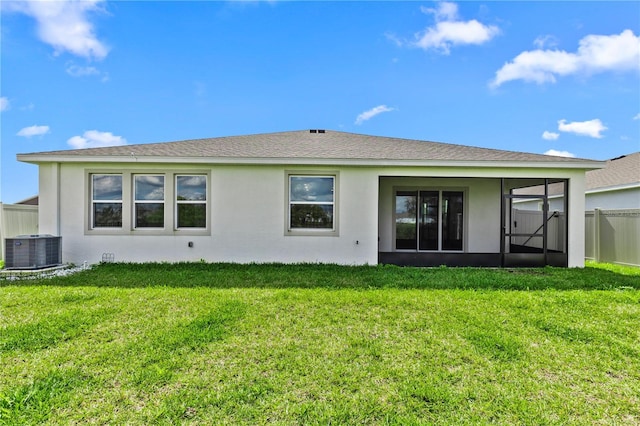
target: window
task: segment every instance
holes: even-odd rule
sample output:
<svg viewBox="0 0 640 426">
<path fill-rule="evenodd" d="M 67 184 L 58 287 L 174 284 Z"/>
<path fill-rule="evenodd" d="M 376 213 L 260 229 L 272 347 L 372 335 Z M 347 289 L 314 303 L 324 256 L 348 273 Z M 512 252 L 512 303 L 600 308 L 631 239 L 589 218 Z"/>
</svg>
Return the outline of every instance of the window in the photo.
<svg viewBox="0 0 640 426">
<path fill-rule="evenodd" d="M 207 202 L 207 179 L 205 175 L 176 175 L 176 228 L 206 228 L 207 224 Z"/>
<path fill-rule="evenodd" d="M 103 169 L 87 170 L 86 181 L 88 188 L 85 222 L 85 234 L 90 235 L 111 235 L 115 234 L 140 235 L 175 235 L 179 234 L 198 235 L 210 235 L 210 222 L 208 216 L 210 208 L 208 190 L 210 175 L 208 169 L 170 170 L 153 169 L 132 171 L 123 169 L 111 172 Z"/>
<path fill-rule="evenodd" d="M 335 176 L 299 176 L 289 175 L 289 197 L 288 216 L 289 214 L 288 227 L 289 230 L 321 230 L 336 231 L 334 220 L 335 214 Z"/>
<path fill-rule="evenodd" d="M 448 251 L 463 251 L 464 214 L 463 207 L 463 191 L 439 191 L 435 190 L 423 191 L 413 191 L 397 191 L 395 198 L 395 237 L 397 250 Z"/>
<path fill-rule="evenodd" d="M 91 222 L 92 228 L 122 228 L 122 175 L 108 174 L 95 174 L 91 176 L 91 186 L 92 202 L 91 210 L 92 218 Z"/>
<path fill-rule="evenodd" d="M 165 197 L 164 180 L 164 176 L 160 175 L 136 175 L 134 178 L 134 228 L 164 228 L 164 201 Z"/>
</svg>

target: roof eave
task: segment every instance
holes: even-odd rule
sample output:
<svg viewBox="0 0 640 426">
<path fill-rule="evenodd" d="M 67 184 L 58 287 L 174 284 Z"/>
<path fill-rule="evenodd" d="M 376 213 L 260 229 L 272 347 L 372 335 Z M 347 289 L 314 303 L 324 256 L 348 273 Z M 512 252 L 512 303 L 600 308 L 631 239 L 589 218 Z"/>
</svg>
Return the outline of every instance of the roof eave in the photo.
<svg viewBox="0 0 640 426">
<path fill-rule="evenodd" d="M 588 189 L 584 192 L 587 194 L 592 194 L 605 192 L 609 192 L 639 188 L 640 188 L 640 182 L 631 182 L 633 183 L 622 184 L 610 186 Z"/>
<path fill-rule="evenodd" d="M 227 157 L 176 157 L 154 156 L 91 156 L 36 154 L 17 154 L 17 160 L 32 164 L 51 163 L 133 163 L 148 164 L 157 163 L 194 164 L 247 165 L 263 165 L 350 166 L 395 167 L 494 167 L 541 168 L 564 168 L 592 170 L 601 168 L 605 166 L 605 162 L 589 160 L 543 161 L 451 160 L 419 160 L 377 159 L 306 158 L 249 158 Z"/>
</svg>

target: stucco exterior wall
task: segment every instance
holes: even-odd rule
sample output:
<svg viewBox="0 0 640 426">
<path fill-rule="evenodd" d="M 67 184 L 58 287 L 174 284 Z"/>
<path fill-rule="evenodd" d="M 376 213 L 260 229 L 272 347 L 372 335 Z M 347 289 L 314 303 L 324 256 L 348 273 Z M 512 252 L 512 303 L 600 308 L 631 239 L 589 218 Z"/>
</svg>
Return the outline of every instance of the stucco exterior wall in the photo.
<svg viewBox="0 0 640 426">
<path fill-rule="evenodd" d="M 39 210 L 38 223 L 39 233 L 60 236 L 59 220 L 60 214 L 60 207 L 59 203 L 60 197 L 60 189 L 59 185 L 60 167 L 58 163 L 39 164 Z"/>
<path fill-rule="evenodd" d="M 586 195 L 585 206 L 586 210 L 603 209 L 633 209 L 640 208 L 640 188 L 630 188 L 613 191 L 591 193 Z"/>
<path fill-rule="evenodd" d="M 63 164 L 59 176 L 61 187 L 59 203 L 52 194 L 56 192 L 49 178 L 51 171 L 49 167 L 42 168 L 41 182 L 48 195 L 42 198 L 41 232 L 62 235 L 63 261 L 79 264 L 83 262 L 94 263 L 101 261 L 103 253 L 113 253 L 116 261 L 133 262 L 156 261 L 196 261 L 202 259 L 209 262 L 311 262 L 349 264 L 375 264 L 377 260 L 377 209 L 378 183 L 374 171 L 364 168 L 339 169 L 333 168 L 258 166 L 234 166 L 196 167 L 169 165 L 151 165 L 127 166 L 127 170 L 139 173 L 165 171 L 188 174 L 193 170 L 209 172 L 210 224 L 210 236 L 172 230 L 156 235 L 152 232 L 140 232 L 132 229 L 130 220 L 123 220 L 123 230 L 108 235 L 90 230 L 87 221 L 90 191 L 88 176 L 89 172 L 116 173 L 124 171 L 124 165 Z M 310 172 L 337 173 L 338 236 L 285 236 L 287 199 L 286 188 L 286 172 Z M 60 204 L 60 227 L 56 230 L 56 219 L 48 213 L 55 204 Z M 123 198 L 131 197 L 132 188 L 123 188 Z M 123 219 L 131 216 L 133 212 L 124 210 Z M 167 198 L 167 208 L 171 208 L 171 200 Z"/>
<path fill-rule="evenodd" d="M 585 209 L 589 211 L 597 208 L 602 210 L 625 209 L 635 209 L 640 208 L 640 188 L 634 187 L 635 188 L 620 189 L 607 191 L 586 193 L 585 198 Z M 551 196 L 549 199 L 549 207 L 550 211 L 564 211 L 564 196 Z M 540 210 L 541 208 L 537 201 L 528 202 L 523 201 L 518 203 L 518 208 L 529 210 Z"/>
<path fill-rule="evenodd" d="M 579 169 L 450 168 L 341 166 L 335 167 L 256 165 L 101 164 L 67 163 L 59 164 L 40 164 L 40 207 L 39 232 L 62 236 L 63 261 L 79 264 L 83 262 L 94 263 L 101 261 L 103 253 L 113 253 L 116 261 L 131 262 L 160 261 L 255 262 L 312 262 L 346 264 L 377 264 L 379 252 L 393 249 L 393 190 L 397 187 L 438 188 L 463 188 L 465 192 L 465 248 L 468 253 L 500 252 L 500 177 L 563 178 L 570 179 L 569 266 L 584 266 L 584 172 Z M 187 232 L 168 229 L 156 232 L 134 230 L 131 225 L 132 210 L 131 203 L 123 213 L 123 228 L 113 233 L 89 230 L 90 189 L 89 173 L 165 173 L 169 176 L 176 173 L 191 173 L 195 171 L 209 175 L 209 229 L 205 232 Z M 337 236 L 286 235 L 287 202 L 286 182 L 288 172 L 336 174 Z M 123 189 L 123 197 L 131 199 L 132 189 L 130 184 Z M 172 208 L 172 197 L 167 196 L 166 212 Z"/>
</svg>

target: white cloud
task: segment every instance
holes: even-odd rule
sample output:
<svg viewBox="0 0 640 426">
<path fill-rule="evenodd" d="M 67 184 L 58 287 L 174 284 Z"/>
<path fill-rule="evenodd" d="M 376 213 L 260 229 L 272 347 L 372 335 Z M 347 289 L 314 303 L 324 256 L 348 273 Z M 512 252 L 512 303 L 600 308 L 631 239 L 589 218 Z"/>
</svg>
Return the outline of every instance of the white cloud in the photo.
<svg viewBox="0 0 640 426">
<path fill-rule="evenodd" d="M 74 77 L 81 77 L 95 75 L 100 75 L 100 71 L 94 67 L 90 66 L 80 66 L 73 64 L 69 64 L 66 69 L 66 73 Z"/>
<path fill-rule="evenodd" d="M 355 124 L 359 125 L 375 116 L 385 112 L 389 112 L 394 110 L 394 108 L 387 107 L 386 105 L 381 105 L 373 108 L 358 115 L 355 121 Z"/>
<path fill-rule="evenodd" d="M 102 59 L 108 55 L 108 47 L 96 37 L 93 26 L 89 19 L 89 13 L 103 11 L 99 6 L 102 0 L 44 0 L 40 1 L 15 1 L 6 3 L 5 10 L 20 12 L 33 18 L 37 24 L 37 33 L 40 40 L 54 47 L 56 54 L 66 51 L 74 55 L 91 59 Z"/>
<path fill-rule="evenodd" d="M 7 97 L 0 97 L 0 111 L 5 111 L 9 109 L 10 107 L 10 103 Z"/>
<path fill-rule="evenodd" d="M 640 120 L 640 113 L 636 114 L 633 118 L 633 120 Z"/>
<path fill-rule="evenodd" d="M 433 14 L 437 21 L 451 21 L 457 19 L 458 15 L 458 8 L 457 4 L 450 2 L 443 2 L 445 1 L 439 3 L 437 9 L 431 8 L 421 7 L 421 11 L 426 14 Z"/>
<path fill-rule="evenodd" d="M 49 133 L 50 129 L 49 126 L 44 125 L 44 126 L 33 125 L 33 126 L 26 127 L 20 130 L 17 134 L 17 136 L 28 137 L 36 136 L 40 136 Z"/>
<path fill-rule="evenodd" d="M 106 72 L 102 72 L 95 67 L 91 66 L 80 66 L 72 63 L 68 63 L 66 69 L 66 73 L 71 76 L 78 78 L 92 76 L 100 77 L 100 81 L 104 83 L 105 82 L 109 81 L 109 74 Z"/>
<path fill-rule="evenodd" d="M 557 39 L 554 36 L 550 35 L 543 35 L 545 36 L 540 36 L 535 39 L 533 43 L 538 49 L 542 49 L 546 47 L 556 47 L 558 43 Z"/>
<path fill-rule="evenodd" d="M 71 147 L 78 149 L 126 145 L 127 143 L 126 139 L 120 136 L 116 136 L 109 132 L 102 132 L 95 130 L 84 131 L 83 136 L 75 136 L 69 139 L 67 142 Z"/>
<path fill-rule="evenodd" d="M 455 45 L 480 45 L 490 40 L 501 32 L 496 26 L 490 25 L 485 25 L 476 20 L 463 21 L 458 19 L 458 8 L 457 4 L 449 2 L 440 2 L 437 9 L 426 8 L 422 8 L 423 13 L 433 14 L 436 22 L 435 26 L 430 27 L 421 32 L 416 35 L 416 41 L 411 44 L 426 50 L 433 49 L 441 51 L 444 54 L 449 54 L 451 47 Z"/>
<path fill-rule="evenodd" d="M 551 149 L 544 153 L 544 155 L 558 156 L 561 157 L 575 158 L 577 156 L 576 155 L 567 151 L 562 151 Z"/>
<path fill-rule="evenodd" d="M 599 119 L 595 119 L 587 121 L 581 122 L 573 122 L 567 123 L 565 119 L 563 119 L 558 121 L 558 130 L 564 132 L 573 133 L 578 135 L 587 136 L 594 138 L 602 138 L 601 132 L 608 129 Z"/>
<path fill-rule="evenodd" d="M 556 81 L 556 77 L 580 73 L 590 74 L 598 72 L 640 70 L 640 36 L 635 36 L 631 30 L 625 30 L 621 33 L 608 36 L 598 35 L 589 35 L 580 40 L 578 50 L 574 53 L 567 52 L 562 50 L 542 50 L 524 51 L 497 71 L 495 78 L 489 85 L 495 88 L 508 81 L 519 80 L 541 84 Z"/>
<path fill-rule="evenodd" d="M 560 134 L 558 133 L 546 131 L 544 131 L 542 135 L 542 138 L 546 140 L 556 140 L 559 138 Z"/>
</svg>

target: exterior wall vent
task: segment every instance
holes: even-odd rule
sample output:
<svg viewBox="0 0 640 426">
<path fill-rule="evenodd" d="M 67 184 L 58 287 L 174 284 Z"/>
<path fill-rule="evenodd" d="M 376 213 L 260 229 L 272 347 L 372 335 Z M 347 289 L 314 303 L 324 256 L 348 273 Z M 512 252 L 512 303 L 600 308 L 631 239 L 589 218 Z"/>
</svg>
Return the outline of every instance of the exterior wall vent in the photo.
<svg viewBox="0 0 640 426">
<path fill-rule="evenodd" d="M 21 235 L 14 238 L 5 238 L 5 269 L 37 269 L 59 265 L 62 263 L 61 258 L 61 237 L 47 234 L 41 234 L 37 235 Z"/>
</svg>

